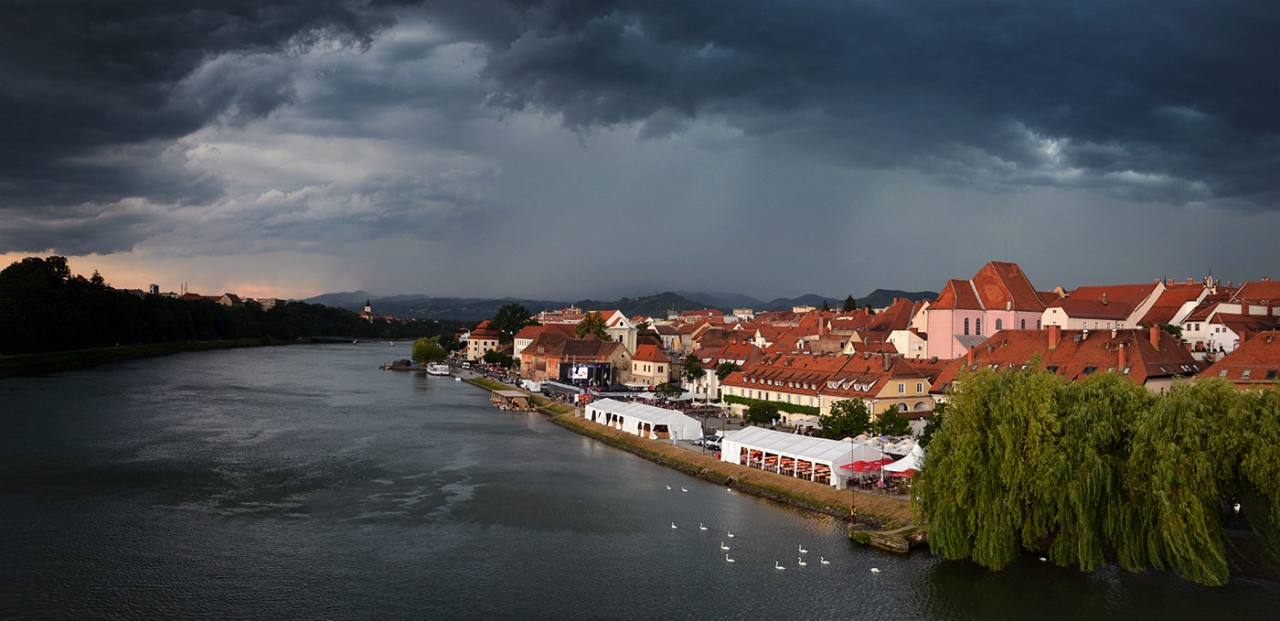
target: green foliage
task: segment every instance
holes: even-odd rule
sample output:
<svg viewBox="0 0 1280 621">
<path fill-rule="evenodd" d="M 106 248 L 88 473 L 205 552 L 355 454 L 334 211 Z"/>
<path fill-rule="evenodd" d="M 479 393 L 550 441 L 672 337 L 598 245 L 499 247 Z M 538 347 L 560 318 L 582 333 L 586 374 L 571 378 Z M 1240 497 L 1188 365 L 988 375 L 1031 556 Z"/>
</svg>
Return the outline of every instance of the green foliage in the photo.
<svg viewBox="0 0 1280 621">
<path fill-rule="evenodd" d="M 413 345 L 411 357 L 416 362 L 423 364 L 443 361 L 447 356 L 447 352 L 438 342 L 438 337 L 424 337 L 416 340 Z"/>
<path fill-rule="evenodd" d="M 939 431 L 945 419 L 947 404 L 946 402 L 936 402 L 934 406 L 932 414 L 927 421 L 917 441 L 922 449 L 927 448 L 934 435 Z"/>
<path fill-rule="evenodd" d="M 856 436 L 867 431 L 870 419 L 870 414 L 864 402 L 859 399 L 837 401 L 831 405 L 828 414 L 821 419 L 822 425 L 821 433 L 822 437 L 830 439 L 839 439 Z"/>
<path fill-rule="evenodd" d="M 586 314 L 583 318 L 577 325 L 575 329 L 575 336 L 583 336 L 592 334 L 603 340 L 608 340 L 608 336 L 605 330 L 605 319 L 601 313 L 597 311 L 593 311 Z"/>
<path fill-rule="evenodd" d="M 726 395 L 722 397 L 723 402 L 751 406 L 757 404 L 767 404 L 777 409 L 791 413 L 817 416 L 821 413 L 819 407 L 795 404 L 775 402 L 732 395 Z"/>
<path fill-rule="evenodd" d="M 222 306 L 210 300 L 182 300 L 156 295 L 139 296 L 72 276 L 64 258 L 55 256 L 46 259 L 27 258 L 0 271 L 0 354 L 23 354 L 171 342 L 269 338 L 274 342 L 290 342 L 313 336 L 330 336 L 348 338 L 403 338 L 435 335 L 455 327 L 451 322 L 431 321 L 398 323 L 381 320 L 371 323 L 346 310 L 296 302 L 279 304 L 265 312 L 258 303 L 235 307 Z"/>
<path fill-rule="evenodd" d="M 482 358 L 483 362 L 496 365 L 504 369 L 510 369 L 515 363 L 515 359 L 509 354 L 495 350 L 491 350 L 486 352 Z"/>
<path fill-rule="evenodd" d="M 1030 365 L 1024 370 L 965 374 L 928 446 L 928 458 L 913 492 L 918 509 L 929 522 L 931 549 L 949 559 L 967 558 L 992 569 L 1005 566 L 1023 550 L 1038 550 L 1057 564 L 1091 570 L 1105 563 L 1104 551 L 1113 550 L 1122 567 L 1134 571 L 1168 567 L 1187 579 L 1208 585 L 1225 584 L 1230 576 L 1226 539 L 1218 509 L 1224 500 L 1239 499 L 1266 552 L 1280 562 L 1280 411 L 1280 394 L 1275 391 L 1240 391 L 1217 378 L 1176 385 L 1169 394 L 1158 397 L 1118 375 L 1106 372 L 1074 384 Z"/>
<path fill-rule="evenodd" d="M 683 380 L 692 384 L 703 379 L 705 373 L 698 358 L 693 354 L 688 354 L 683 361 L 680 370 L 680 375 Z"/>
<path fill-rule="evenodd" d="M 724 362 L 716 367 L 716 375 L 719 380 L 723 381 L 731 374 L 739 370 L 740 368 L 738 364 L 731 362 Z"/>
<path fill-rule="evenodd" d="M 662 399 L 669 399 L 681 396 L 684 392 L 683 388 L 675 384 L 669 382 L 665 382 L 654 387 L 653 392 L 656 396 Z"/>
<path fill-rule="evenodd" d="M 527 308 L 517 303 L 509 303 L 501 306 L 490 321 L 490 326 L 498 332 L 500 343 L 508 343 L 513 341 L 514 335 L 527 326 L 536 324 Z"/>
<path fill-rule="evenodd" d="M 822 305 L 821 309 L 823 312 L 827 312 L 831 310 L 828 302 L 824 299 Z"/>
<path fill-rule="evenodd" d="M 756 425 L 765 425 L 770 424 L 778 417 L 779 409 L 775 404 L 769 402 L 757 401 L 749 406 L 744 417 L 747 422 Z"/>
<path fill-rule="evenodd" d="M 909 421 L 898 413 L 898 406 L 894 405 L 879 415 L 879 417 L 869 426 L 874 435 L 891 436 L 904 436 L 910 434 L 910 430 Z"/>
<path fill-rule="evenodd" d="M 841 310 L 844 312 L 851 312 L 856 310 L 857 306 L 856 302 L 853 296 L 849 295 L 843 303 Z"/>
<path fill-rule="evenodd" d="M 870 536 L 867 532 L 861 531 L 854 531 L 851 536 L 851 539 L 858 543 L 865 545 L 870 544 L 871 540 Z"/>
</svg>

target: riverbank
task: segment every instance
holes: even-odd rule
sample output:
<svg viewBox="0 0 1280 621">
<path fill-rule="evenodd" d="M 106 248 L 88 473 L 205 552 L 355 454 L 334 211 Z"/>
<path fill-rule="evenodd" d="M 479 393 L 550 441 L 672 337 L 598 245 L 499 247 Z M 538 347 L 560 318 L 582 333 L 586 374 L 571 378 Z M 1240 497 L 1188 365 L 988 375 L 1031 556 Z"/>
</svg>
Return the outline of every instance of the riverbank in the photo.
<svg viewBox="0 0 1280 621">
<path fill-rule="evenodd" d="M 836 489 L 831 486 L 730 463 L 660 441 L 647 439 L 578 418 L 571 406 L 530 394 L 531 402 L 551 418 L 552 422 L 571 431 L 603 442 L 659 464 L 702 479 L 730 487 L 738 491 L 795 507 L 842 519 L 848 519 L 851 499 L 856 499 L 858 523 L 886 530 L 904 527 L 913 523 L 909 502 L 876 494 Z M 487 390 L 512 390 L 510 386 L 475 376 L 463 380 Z"/>
<path fill-rule="evenodd" d="M 236 339 L 229 340 L 144 344 L 105 348 L 0 357 L 0 378 L 8 377 L 38 375 L 81 369 L 114 362 L 137 359 L 165 356 L 183 352 L 204 351 L 275 345 L 284 345 L 288 343 L 259 339 Z"/>
</svg>

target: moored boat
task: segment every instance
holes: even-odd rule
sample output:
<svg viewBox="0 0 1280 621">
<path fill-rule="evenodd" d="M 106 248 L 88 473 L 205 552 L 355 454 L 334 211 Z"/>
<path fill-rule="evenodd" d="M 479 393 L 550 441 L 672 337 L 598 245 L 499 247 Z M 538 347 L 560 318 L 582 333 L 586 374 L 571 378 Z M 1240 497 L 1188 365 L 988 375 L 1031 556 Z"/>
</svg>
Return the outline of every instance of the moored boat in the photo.
<svg viewBox="0 0 1280 621">
<path fill-rule="evenodd" d="M 426 372 L 431 375 L 446 376 L 450 374 L 450 367 L 445 364 L 434 363 L 428 365 L 426 368 Z"/>
</svg>

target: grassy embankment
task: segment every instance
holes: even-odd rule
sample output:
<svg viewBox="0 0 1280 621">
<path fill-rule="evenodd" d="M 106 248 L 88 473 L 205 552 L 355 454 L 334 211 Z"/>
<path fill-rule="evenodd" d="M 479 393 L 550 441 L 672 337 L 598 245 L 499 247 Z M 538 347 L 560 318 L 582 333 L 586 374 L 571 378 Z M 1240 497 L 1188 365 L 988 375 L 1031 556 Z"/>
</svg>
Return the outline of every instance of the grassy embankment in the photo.
<svg viewBox="0 0 1280 621">
<path fill-rule="evenodd" d="M 105 348 L 0 357 L 0 377 L 30 375 L 64 371 L 124 360 L 161 356 L 190 351 L 201 351 L 262 346 L 266 344 L 260 339 L 237 339 L 231 340 L 145 344 Z"/>
<path fill-rule="evenodd" d="M 851 492 L 837 490 L 830 486 L 721 461 L 710 454 L 701 454 L 665 442 L 638 437 L 606 426 L 576 418 L 572 407 L 530 394 L 532 403 L 553 417 L 553 422 L 568 429 L 604 442 L 673 469 L 721 484 L 729 484 L 737 490 L 791 505 L 844 519 L 848 517 Z M 884 530 L 910 525 L 913 519 L 907 501 L 875 494 L 852 492 L 856 495 L 859 521 L 878 523 Z M 511 390 L 512 387 L 477 377 L 466 381 L 489 390 Z"/>
</svg>

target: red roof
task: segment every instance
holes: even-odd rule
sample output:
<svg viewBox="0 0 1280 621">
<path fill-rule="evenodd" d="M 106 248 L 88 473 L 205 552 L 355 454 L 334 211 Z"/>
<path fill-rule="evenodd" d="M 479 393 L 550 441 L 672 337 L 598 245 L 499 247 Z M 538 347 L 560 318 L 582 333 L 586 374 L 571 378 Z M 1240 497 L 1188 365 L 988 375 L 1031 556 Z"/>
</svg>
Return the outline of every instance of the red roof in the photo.
<svg viewBox="0 0 1280 621">
<path fill-rule="evenodd" d="M 636 361 L 665 362 L 670 362 L 670 358 L 660 350 L 660 348 L 654 345 L 648 343 L 638 345 L 632 359 Z"/>
<path fill-rule="evenodd" d="M 1231 301 L 1235 303 L 1245 302 L 1259 304 L 1280 304 L 1280 281 L 1272 282 L 1268 278 L 1260 281 L 1243 283 L 1236 292 Z"/>
<path fill-rule="evenodd" d="M 1047 306 L 1019 266 L 1014 263 L 992 261 L 983 266 L 971 280 L 950 280 L 930 308 L 937 309 L 1006 310 L 1029 312 L 1042 312 Z"/>
<path fill-rule="evenodd" d="M 1186 303 L 1196 301 L 1205 291 L 1205 287 L 1201 284 L 1182 284 L 1168 285 L 1154 304 L 1143 318 L 1138 321 L 1142 324 L 1153 325 L 1168 324 L 1172 322 L 1176 314 Z"/>
<path fill-rule="evenodd" d="M 1249 338 L 1234 351 L 1221 359 L 1199 375 L 1199 378 L 1221 377 L 1235 383 L 1238 388 L 1274 388 L 1276 379 L 1280 374 L 1280 340 L 1275 329 Z"/>
<path fill-rule="evenodd" d="M 985 343 L 974 348 L 972 362 L 966 356 L 958 359 L 940 373 L 935 388 L 944 391 L 962 370 L 976 371 L 981 368 L 1001 369 L 1026 365 L 1037 355 L 1044 369 L 1075 381 L 1096 373 L 1111 371 L 1122 374 L 1141 385 L 1153 378 L 1196 375 L 1204 368 L 1177 339 L 1160 329 L 1155 329 L 1158 347 L 1151 343 L 1151 331 L 1144 329 L 1129 329 L 1110 331 L 1050 330 L 1003 330 L 990 337 Z M 1051 334 L 1056 331 L 1061 335 L 1052 349 L 1049 344 Z M 1124 345 L 1125 367 L 1119 368 L 1120 346 Z"/>
</svg>

